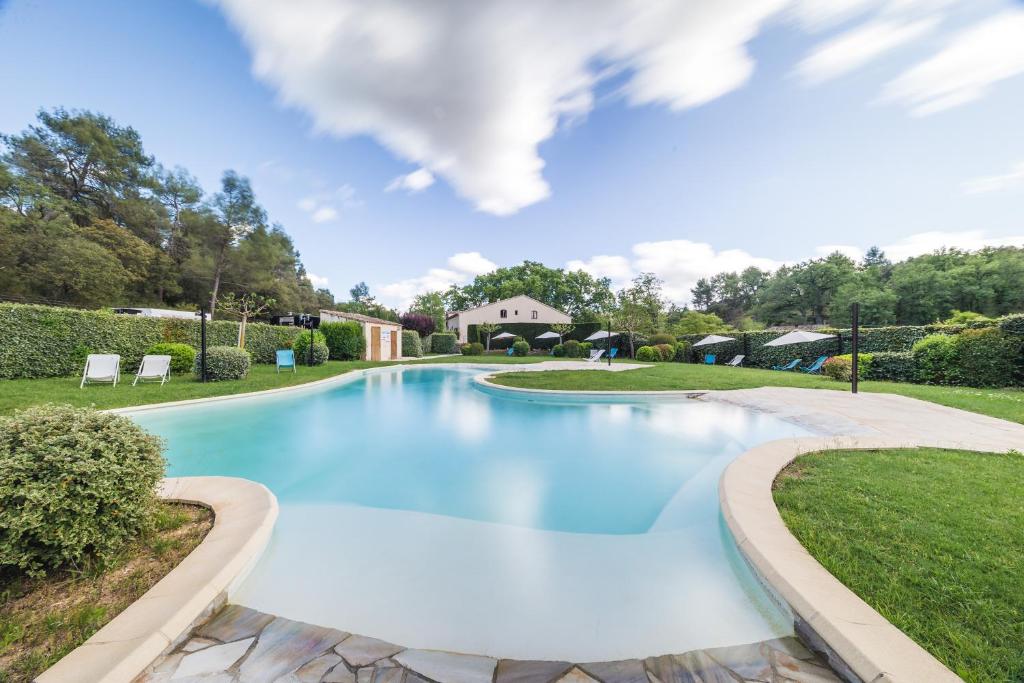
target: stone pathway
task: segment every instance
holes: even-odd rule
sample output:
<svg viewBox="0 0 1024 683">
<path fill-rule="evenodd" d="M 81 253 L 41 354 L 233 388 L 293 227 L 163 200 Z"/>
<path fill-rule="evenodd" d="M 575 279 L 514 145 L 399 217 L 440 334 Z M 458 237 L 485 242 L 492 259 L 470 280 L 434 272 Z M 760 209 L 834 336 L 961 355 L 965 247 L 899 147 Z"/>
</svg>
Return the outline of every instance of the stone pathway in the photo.
<svg viewBox="0 0 1024 683">
<path fill-rule="evenodd" d="M 269 615 L 231 604 L 193 631 L 192 635 L 170 653 L 158 659 L 135 683 L 638 683 L 834 683 L 839 681 L 824 662 L 791 637 L 750 644 L 614 662 L 584 663 L 512 660 L 428 650 L 407 649 L 384 641 Z"/>
</svg>

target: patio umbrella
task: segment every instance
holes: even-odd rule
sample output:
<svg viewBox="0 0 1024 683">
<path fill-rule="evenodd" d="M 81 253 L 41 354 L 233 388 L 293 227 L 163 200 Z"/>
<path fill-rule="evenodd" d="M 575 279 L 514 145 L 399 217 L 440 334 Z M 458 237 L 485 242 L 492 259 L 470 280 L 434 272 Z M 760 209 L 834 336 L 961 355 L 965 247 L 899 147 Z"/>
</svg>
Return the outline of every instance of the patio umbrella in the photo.
<svg viewBox="0 0 1024 683">
<path fill-rule="evenodd" d="M 548 331 L 537 336 L 536 339 L 562 338 L 558 333 L 552 331 Z"/>
<path fill-rule="evenodd" d="M 801 343 L 811 342 L 829 338 L 835 338 L 835 335 L 826 334 L 801 330 L 797 330 L 786 334 L 765 344 L 764 346 L 782 346 Z"/>
<path fill-rule="evenodd" d="M 503 332 L 494 336 L 490 339 L 496 339 L 513 338 L 517 335 L 507 332 Z"/>
<path fill-rule="evenodd" d="M 711 334 L 692 345 L 695 347 L 721 343 L 728 341 L 735 341 L 735 338 Z"/>
<path fill-rule="evenodd" d="M 612 331 L 604 330 L 600 330 L 587 337 L 584 341 L 596 341 L 606 339 L 610 336 L 617 336 L 621 333 Z"/>
</svg>

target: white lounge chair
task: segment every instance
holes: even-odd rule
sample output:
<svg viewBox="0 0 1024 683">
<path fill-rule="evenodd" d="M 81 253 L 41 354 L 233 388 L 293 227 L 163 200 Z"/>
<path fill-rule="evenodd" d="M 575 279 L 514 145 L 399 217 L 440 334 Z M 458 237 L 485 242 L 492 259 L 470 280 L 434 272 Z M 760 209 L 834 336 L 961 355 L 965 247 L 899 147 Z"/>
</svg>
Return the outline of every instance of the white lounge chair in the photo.
<svg viewBox="0 0 1024 683">
<path fill-rule="evenodd" d="M 115 387 L 119 379 L 120 369 L 120 356 L 116 354 L 88 354 L 80 387 L 81 388 L 88 382 L 103 382 L 112 383 Z"/>
<path fill-rule="evenodd" d="M 170 370 L 171 356 L 167 355 L 145 355 L 142 360 L 136 376 L 133 382 L 133 386 L 141 380 L 144 382 L 150 380 L 155 381 L 159 380 L 161 385 L 170 379 Z"/>
<path fill-rule="evenodd" d="M 604 355 L 605 349 L 596 349 L 590 351 L 590 357 L 585 360 L 588 362 L 595 362 Z"/>
<path fill-rule="evenodd" d="M 745 357 L 744 355 L 735 355 L 730 361 L 725 364 L 726 366 L 739 367 L 742 363 Z"/>
</svg>

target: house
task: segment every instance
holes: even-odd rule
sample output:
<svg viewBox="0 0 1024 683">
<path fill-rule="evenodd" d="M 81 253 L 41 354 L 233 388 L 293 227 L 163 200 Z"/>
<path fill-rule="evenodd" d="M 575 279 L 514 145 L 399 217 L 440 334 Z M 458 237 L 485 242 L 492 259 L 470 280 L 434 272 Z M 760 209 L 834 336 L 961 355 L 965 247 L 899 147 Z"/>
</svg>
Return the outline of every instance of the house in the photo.
<svg viewBox="0 0 1024 683">
<path fill-rule="evenodd" d="M 531 323 L 540 324 L 571 323 L 571 316 L 559 310 L 526 295 L 519 295 L 463 311 L 454 312 L 446 314 L 446 327 L 449 331 L 456 332 L 460 343 L 467 343 L 468 339 L 468 326 L 484 323 L 506 324 L 513 323 Z"/>
<path fill-rule="evenodd" d="M 363 329 L 366 342 L 366 349 L 363 360 L 397 360 L 401 358 L 401 337 L 402 325 L 396 322 L 355 313 L 320 309 L 320 322 L 358 322 Z"/>
</svg>

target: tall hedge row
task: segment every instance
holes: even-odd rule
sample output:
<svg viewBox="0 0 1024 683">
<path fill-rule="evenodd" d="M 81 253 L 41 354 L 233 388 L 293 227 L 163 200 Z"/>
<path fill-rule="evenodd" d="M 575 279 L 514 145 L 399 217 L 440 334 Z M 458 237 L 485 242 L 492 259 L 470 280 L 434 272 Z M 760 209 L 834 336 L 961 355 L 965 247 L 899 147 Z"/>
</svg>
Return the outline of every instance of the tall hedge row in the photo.
<svg viewBox="0 0 1024 683">
<path fill-rule="evenodd" d="M 186 343 L 198 349 L 200 341 L 200 320 L 147 317 L 117 314 L 102 310 L 96 311 L 33 305 L 0 303 L 0 378 L 7 379 L 74 375 L 81 372 L 86 355 L 90 353 L 115 353 L 121 356 L 121 368 L 126 371 L 134 371 L 148 348 L 155 344 L 165 342 Z M 295 336 L 301 331 L 297 328 L 249 322 L 246 329 L 246 348 L 256 363 L 274 363 L 276 349 L 290 347 Z M 237 345 L 238 323 L 230 321 L 212 321 L 207 324 L 207 346 Z"/>
<path fill-rule="evenodd" d="M 558 342 L 558 338 L 536 340 L 537 336 L 551 330 L 551 325 L 547 323 L 500 323 L 500 329 L 493 334 L 498 334 L 507 332 L 517 336 L 521 337 L 529 343 L 531 348 L 551 348 Z M 563 336 L 563 342 L 570 340 L 584 341 L 590 335 L 602 328 L 602 324 L 598 322 L 591 323 L 577 323 L 571 333 Z M 470 324 L 467 329 L 468 341 L 486 343 L 486 334 L 479 333 L 477 324 Z M 508 348 L 514 342 L 513 338 L 494 340 L 492 335 L 491 349 L 501 349 Z"/>
</svg>

